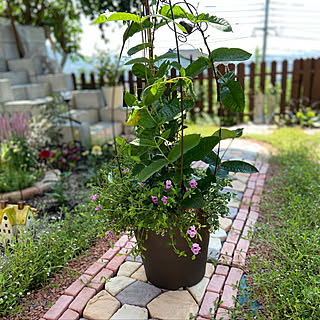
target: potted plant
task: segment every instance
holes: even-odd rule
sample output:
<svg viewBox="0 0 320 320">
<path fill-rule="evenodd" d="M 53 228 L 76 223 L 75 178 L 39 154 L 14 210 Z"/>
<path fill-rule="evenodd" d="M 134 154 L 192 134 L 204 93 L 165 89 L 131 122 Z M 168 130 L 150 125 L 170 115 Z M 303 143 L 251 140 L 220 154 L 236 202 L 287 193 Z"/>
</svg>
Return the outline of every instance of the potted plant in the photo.
<svg viewBox="0 0 320 320">
<path fill-rule="evenodd" d="M 140 97 L 126 92 L 125 97 L 126 104 L 132 108 L 126 124 L 136 128 L 136 139 L 128 143 L 124 138 L 116 137 L 116 157 L 103 171 L 103 178 L 100 184 L 94 187 L 92 198 L 96 214 L 109 237 L 115 233 L 127 231 L 137 237 L 137 247 L 132 250 L 142 255 L 148 280 L 159 287 L 171 289 L 193 285 L 201 280 L 204 275 L 207 258 L 209 232 L 218 228 L 218 216 L 228 214 L 227 204 L 229 196 L 220 191 L 229 184 L 228 171 L 255 173 L 257 169 L 250 164 L 240 161 L 222 161 L 220 151 L 220 142 L 225 139 L 233 139 L 242 136 L 242 128 L 234 131 L 220 128 L 210 136 L 202 137 L 198 134 L 184 134 L 185 125 L 184 120 L 188 113 L 194 106 L 196 98 L 193 90 L 192 79 L 203 71 L 214 72 L 220 88 L 219 99 L 225 106 L 234 112 L 241 112 L 244 108 L 244 95 L 240 84 L 234 80 L 235 74 L 231 71 L 219 77 L 214 66 L 214 62 L 241 61 L 249 58 L 250 54 L 240 49 L 219 48 L 214 50 L 209 49 L 205 33 L 207 23 L 226 31 L 232 31 L 231 26 L 226 20 L 207 14 L 198 14 L 191 5 L 171 5 L 171 1 L 157 10 L 145 1 L 145 9 L 148 15 L 142 16 L 124 12 L 101 15 L 96 21 L 100 23 L 119 20 L 126 21 L 128 26 L 124 34 L 124 41 L 136 33 L 143 32 L 143 38 L 148 40 L 129 49 L 128 54 L 133 54 L 143 50 L 143 57 L 130 60 L 126 63 L 132 66 L 132 73 L 146 81 Z M 208 57 L 200 57 L 186 68 L 181 67 L 180 60 L 178 38 L 199 31 L 208 50 Z M 177 45 L 176 52 L 168 52 L 159 56 L 153 55 L 153 30 L 163 27 L 168 24 L 173 29 Z M 176 69 L 179 75 L 174 78 L 168 77 L 172 68 Z M 181 33 L 178 37 L 177 28 Z"/>
<path fill-rule="evenodd" d="M 96 53 L 93 57 L 92 61 L 94 64 L 95 68 L 98 72 L 98 76 L 101 82 L 103 81 L 104 85 L 101 89 L 103 94 L 104 100 L 108 107 L 115 109 L 121 107 L 123 104 L 123 86 L 119 82 L 119 75 L 124 72 L 123 65 L 117 61 L 115 56 L 110 53 L 106 54 L 103 50 L 96 49 Z"/>
</svg>

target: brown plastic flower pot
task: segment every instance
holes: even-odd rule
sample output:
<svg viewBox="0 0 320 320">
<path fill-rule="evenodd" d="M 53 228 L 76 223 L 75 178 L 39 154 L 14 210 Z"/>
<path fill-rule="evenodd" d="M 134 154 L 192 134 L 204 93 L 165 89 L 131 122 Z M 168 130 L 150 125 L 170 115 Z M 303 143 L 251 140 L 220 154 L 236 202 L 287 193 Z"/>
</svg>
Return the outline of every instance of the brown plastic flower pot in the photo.
<svg viewBox="0 0 320 320">
<path fill-rule="evenodd" d="M 198 238 L 193 240 L 200 245 L 201 249 L 199 253 L 193 261 L 192 256 L 193 254 L 185 238 L 181 237 L 180 233 L 178 232 L 175 237 L 176 243 L 175 247 L 186 252 L 187 256 L 185 257 L 179 257 L 173 250 L 173 246 L 167 246 L 170 240 L 169 235 L 165 234 L 164 236 L 158 235 L 152 231 L 147 231 L 148 235 L 147 240 L 143 240 L 142 244 L 147 250 L 142 252 L 144 256 L 143 260 L 146 274 L 148 280 L 157 287 L 171 290 L 175 290 L 182 287 L 189 287 L 194 285 L 201 281 L 204 276 L 206 268 L 207 257 L 209 238 L 209 233 L 208 229 L 202 228 L 200 232 L 202 237 L 202 241 Z"/>
</svg>

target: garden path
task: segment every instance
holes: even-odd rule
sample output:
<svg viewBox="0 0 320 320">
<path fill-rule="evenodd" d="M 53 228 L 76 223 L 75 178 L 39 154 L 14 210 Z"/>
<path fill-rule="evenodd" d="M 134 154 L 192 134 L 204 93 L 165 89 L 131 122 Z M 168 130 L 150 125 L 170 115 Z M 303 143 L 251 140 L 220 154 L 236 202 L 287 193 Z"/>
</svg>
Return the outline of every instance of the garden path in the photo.
<svg viewBox="0 0 320 320">
<path fill-rule="evenodd" d="M 243 270 L 250 241 L 250 236 L 259 215 L 259 203 L 268 167 L 268 152 L 262 145 L 247 139 L 238 139 L 231 142 L 223 141 L 220 152 L 225 152 L 224 159 L 235 159 L 242 160 L 252 163 L 259 169 L 259 173 L 251 174 L 236 173 L 232 175 L 232 190 L 236 194 L 229 204 L 230 212 L 228 216 L 220 219 L 220 229 L 210 235 L 207 267 L 205 277 L 195 286 L 174 291 L 162 290 L 148 283 L 141 258 L 134 260 L 130 252 L 135 243 L 135 238 L 130 238 L 125 234 L 115 243 L 114 248 L 109 250 L 92 265 L 73 283 L 46 313 L 41 320 L 67 320 L 90 319 L 98 320 L 107 319 L 170 319 L 174 320 L 190 319 L 190 313 L 198 320 L 213 319 L 229 319 L 228 311 L 234 307 L 240 282 L 244 274 Z"/>
</svg>

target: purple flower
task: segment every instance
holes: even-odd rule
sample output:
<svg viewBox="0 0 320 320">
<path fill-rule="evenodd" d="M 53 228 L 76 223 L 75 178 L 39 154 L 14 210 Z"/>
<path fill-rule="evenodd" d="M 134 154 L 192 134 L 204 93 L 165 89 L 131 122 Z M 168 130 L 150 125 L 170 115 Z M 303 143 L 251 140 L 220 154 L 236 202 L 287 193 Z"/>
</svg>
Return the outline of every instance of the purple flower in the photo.
<svg viewBox="0 0 320 320">
<path fill-rule="evenodd" d="M 154 204 L 158 204 L 158 197 L 156 196 L 151 196 L 152 200 L 152 201 Z"/>
<path fill-rule="evenodd" d="M 123 173 L 130 172 L 130 170 L 131 169 L 127 168 L 123 170 Z"/>
<path fill-rule="evenodd" d="M 189 193 L 190 192 L 188 188 L 186 186 L 186 192 Z"/>
<path fill-rule="evenodd" d="M 164 196 L 161 198 L 161 202 L 162 201 L 164 205 L 167 205 L 167 201 L 168 197 Z"/>
<path fill-rule="evenodd" d="M 166 180 L 166 189 L 171 189 L 169 188 L 173 187 L 172 182 L 171 180 Z"/>
<path fill-rule="evenodd" d="M 191 179 L 189 183 L 191 187 L 191 188 L 195 188 L 197 185 L 197 183 L 195 179 L 193 179 L 195 178 Z"/>
<path fill-rule="evenodd" d="M 191 226 L 189 230 L 186 232 L 189 234 L 190 238 L 194 238 L 197 233 L 197 231 L 195 227 L 196 226 Z"/>
<path fill-rule="evenodd" d="M 95 211 L 97 211 L 101 209 L 100 204 L 98 204 L 98 205 L 95 209 Z"/>
<path fill-rule="evenodd" d="M 145 183 L 138 182 L 139 185 L 141 186 L 145 185 Z"/>
<path fill-rule="evenodd" d="M 106 231 L 105 234 L 106 240 L 113 239 L 114 237 L 114 232 L 112 231 Z"/>
<path fill-rule="evenodd" d="M 193 244 L 191 250 L 195 255 L 197 255 L 201 249 L 202 248 L 198 245 L 200 244 L 194 243 Z"/>
<path fill-rule="evenodd" d="M 90 197 L 92 201 L 95 201 L 98 197 L 99 199 L 99 195 L 97 194 L 92 194 L 94 195 L 90 195 L 92 196 Z"/>
</svg>

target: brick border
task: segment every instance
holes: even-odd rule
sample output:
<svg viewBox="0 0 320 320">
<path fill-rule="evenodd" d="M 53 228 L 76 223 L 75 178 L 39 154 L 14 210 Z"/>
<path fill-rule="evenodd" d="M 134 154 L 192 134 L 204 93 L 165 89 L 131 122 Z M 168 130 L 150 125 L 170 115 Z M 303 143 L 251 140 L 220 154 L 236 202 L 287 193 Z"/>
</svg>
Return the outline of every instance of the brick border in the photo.
<svg viewBox="0 0 320 320">
<path fill-rule="evenodd" d="M 32 198 L 38 195 L 42 195 L 42 194 L 50 189 L 50 187 L 60 180 L 60 172 L 57 168 L 56 170 L 52 170 L 45 172 L 45 176 L 44 177 L 41 181 L 37 182 L 32 186 L 24 189 L 22 190 L 14 191 L 6 193 L 0 193 L 0 200 L 7 200 L 12 201 L 27 200 Z M 48 180 L 54 181 L 56 182 L 44 182 Z"/>
<path fill-rule="evenodd" d="M 250 175 L 238 213 L 233 221 L 231 229 L 225 242 L 220 252 L 218 263 L 211 277 L 201 304 L 200 305 L 197 320 L 203 320 L 210 319 L 211 315 L 219 319 L 229 320 L 228 311 L 234 307 L 240 281 L 244 272 L 241 268 L 245 267 L 246 254 L 250 244 L 249 233 L 252 232 L 260 212 L 259 203 L 269 164 L 263 162 L 263 156 L 259 154 L 256 163 L 259 173 Z M 83 310 L 90 299 L 97 293 L 102 290 L 107 279 L 113 277 L 130 252 L 136 241 L 135 237 L 129 238 L 127 234 L 123 234 L 117 242 L 93 264 L 76 280 L 68 287 L 56 302 L 43 316 L 40 320 L 58 320 L 73 319 L 78 320 L 82 315 Z M 218 307 L 217 312 L 214 311 L 217 305 Z"/>
<path fill-rule="evenodd" d="M 263 185 L 264 185 L 269 164 L 263 161 L 263 157 L 260 153 L 255 163 L 260 173 L 251 174 L 248 180 L 238 213 L 233 221 L 232 226 L 220 252 L 220 256 L 216 267 L 207 288 L 202 302 L 200 306 L 198 320 L 209 320 L 211 315 L 219 319 L 223 318 L 225 320 L 231 319 L 228 315 L 228 311 L 235 307 L 235 300 L 237 297 L 240 281 L 244 273 L 243 269 L 246 261 L 246 254 L 250 245 L 250 233 L 252 233 L 260 212 L 259 203 Z M 216 305 L 219 308 L 214 312 Z"/>
</svg>

